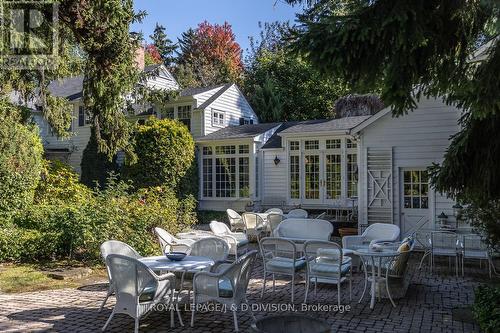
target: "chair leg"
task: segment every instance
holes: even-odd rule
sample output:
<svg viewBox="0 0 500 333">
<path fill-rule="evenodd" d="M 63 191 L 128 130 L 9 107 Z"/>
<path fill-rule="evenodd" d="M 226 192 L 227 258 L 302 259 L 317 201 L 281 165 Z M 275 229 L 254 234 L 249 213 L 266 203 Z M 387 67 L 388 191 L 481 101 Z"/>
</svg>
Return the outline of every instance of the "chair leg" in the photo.
<svg viewBox="0 0 500 333">
<path fill-rule="evenodd" d="M 113 317 L 115 313 L 114 310 L 113 310 L 110 316 L 103 327 L 102 329 L 103 333 L 107 328 Z"/>
<path fill-rule="evenodd" d="M 462 255 L 461 261 L 461 265 L 462 277 L 464 277 L 464 258 Z"/>
<path fill-rule="evenodd" d="M 349 276 L 349 298 L 351 302 L 352 300 L 352 268 L 351 268 Z"/>
<path fill-rule="evenodd" d="M 314 292 L 314 296 L 317 297 L 317 288 L 318 280 L 316 276 L 315 281 Z"/>
<path fill-rule="evenodd" d="M 195 299 L 194 298 L 192 306 L 192 310 L 190 326 L 193 327 L 194 325 L 194 319 L 195 315 L 196 307 L 197 304 Z"/>
<path fill-rule="evenodd" d="M 261 299 L 263 298 L 265 290 L 266 284 L 266 272 L 264 272 L 264 276 L 263 285 L 261 293 Z"/>
<path fill-rule="evenodd" d="M 134 333 L 139 333 L 139 318 L 136 318 L 135 320 L 135 324 Z"/>
<path fill-rule="evenodd" d="M 272 274 L 273 282 L 273 292 L 275 292 L 275 274 Z"/>
<path fill-rule="evenodd" d="M 101 312 L 103 309 L 109 297 L 112 295 L 113 291 L 112 285 L 110 284 L 108 288 L 107 294 L 106 295 L 98 311 L 99 312 Z"/>
<path fill-rule="evenodd" d="M 340 284 L 340 280 L 339 278 L 337 285 L 338 302 L 338 306 L 340 307 L 341 301 L 341 297 Z"/>
<path fill-rule="evenodd" d="M 292 275 L 291 290 L 291 302 L 293 305 L 294 301 L 294 290 L 295 274 Z"/>
<path fill-rule="evenodd" d="M 455 256 L 455 264 L 456 276 L 457 278 L 459 274 L 458 273 L 458 264 L 459 266 L 458 256 Z"/>
<path fill-rule="evenodd" d="M 237 313 L 235 308 L 233 311 L 233 318 L 235 330 L 235 332 L 239 332 L 238 324 Z"/>
<path fill-rule="evenodd" d="M 310 283 L 310 279 L 308 276 L 306 280 L 305 292 L 304 303 L 307 303 L 308 291 L 309 291 Z"/>
</svg>

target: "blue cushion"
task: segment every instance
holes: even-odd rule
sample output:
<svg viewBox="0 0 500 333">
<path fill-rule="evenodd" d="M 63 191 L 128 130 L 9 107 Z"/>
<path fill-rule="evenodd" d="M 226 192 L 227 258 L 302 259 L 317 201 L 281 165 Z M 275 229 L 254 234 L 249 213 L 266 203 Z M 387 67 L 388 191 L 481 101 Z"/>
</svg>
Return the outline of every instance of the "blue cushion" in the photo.
<svg viewBox="0 0 500 333">
<path fill-rule="evenodd" d="M 156 291 L 156 286 L 154 285 L 150 285 L 152 286 L 146 286 L 143 292 L 139 297 L 139 302 L 145 302 L 152 301 L 155 295 Z"/>
<path fill-rule="evenodd" d="M 219 297 L 225 298 L 229 298 L 233 297 L 233 291 L 231 283 L 227 278 L 219 280 Z"/>
<path fill-rule="evenodd" d="M 270 260 L 266 263 L 266 270 L 269 271 L 289 273 L 293 270 L 297 271 L 303 269 L 306 265 L 306 261 L 302 259 L 298 260 L 295 260 L 295 269 L 294 269 L 293 264 L 293 259 L 280 257 L 277 257 Z"/>
<path fill-rule="evenodd" d="M 248 245 L 249 243 L 248 239 L 240 239 L 242 240 L 238 240 L 238 245 L 236 246 L 241 247 Z"/>
</svg>

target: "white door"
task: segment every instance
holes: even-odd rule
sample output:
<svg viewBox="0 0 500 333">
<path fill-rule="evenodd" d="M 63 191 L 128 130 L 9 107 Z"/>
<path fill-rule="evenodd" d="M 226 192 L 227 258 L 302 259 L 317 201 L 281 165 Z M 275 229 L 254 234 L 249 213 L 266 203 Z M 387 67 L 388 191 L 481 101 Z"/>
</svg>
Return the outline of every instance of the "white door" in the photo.
<svg viewBox="0 0 500 333">
<path fill-rule="evenodd" d="M 400 178 L 401 217 L 401 228 L 402 236 L 405 237 L 420 230 L 428 228 L 430 219 L 429 198 L 429 180 L 427 172 L 424 168 L 406 168 L 401 170 Z"/>
<path fill-rule="evenodd" d="M 321 202 L 322 198 L 322 193 L 321 189 L 322 181 L 321 175 L 322 171 L 322 155 L 317 152 L 305 152 L 303 159 L 304 171 L 303 176 L 304 192 L 303 196 L 304 200 L 304 203 L 317 203 Z"/>
</svg>

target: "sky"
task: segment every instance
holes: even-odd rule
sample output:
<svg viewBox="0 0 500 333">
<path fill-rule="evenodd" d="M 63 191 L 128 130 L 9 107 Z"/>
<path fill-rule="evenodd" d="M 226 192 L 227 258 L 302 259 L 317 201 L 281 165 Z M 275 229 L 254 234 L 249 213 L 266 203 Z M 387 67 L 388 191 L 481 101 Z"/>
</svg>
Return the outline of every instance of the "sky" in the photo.
<svg viewBox="0 0 500 333">
<path fill-rule="evenodd" d="M 141 23 L 136 23 L 131 27 L 131 31 L 143 33 L 147 41 L 155 28 L 156 21 L 165 27 L 168 37 L 176 43 L 179 36 L 190 27 L 194 28 L 205 20 L 212 24 L 216 23 L 221 24 L 226 21 L 232 25 L 237 41 L 244 51 L 249 48 L 249 36 L 258 36 L 260 32 L 259 22 L 289 21 L 293 22 L 295 18 L 295 13 L 301 11 L 300 7 L 293 7 L 287 4 L 282 0 L 134 0 L 135 11 L 144 10 L 149 14 Z"/>
</svg>

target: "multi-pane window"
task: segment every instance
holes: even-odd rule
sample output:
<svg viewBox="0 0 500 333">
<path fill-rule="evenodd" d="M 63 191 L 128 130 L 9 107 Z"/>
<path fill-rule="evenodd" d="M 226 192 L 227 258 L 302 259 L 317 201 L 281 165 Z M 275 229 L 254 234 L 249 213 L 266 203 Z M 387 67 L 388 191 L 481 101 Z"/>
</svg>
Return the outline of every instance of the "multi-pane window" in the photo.
<svg viewBox="0 0 500 333">
<path fill-rule="evenodd" d="M 340 149 L 341 147 L 341 140 L 339 139 L 329 139 L 331 140 L 326 140 L 326 149 Z"/>
<path fill-rule="evenodd" d="M 189 130 L 191 129 L 191 105 L 185 105 L 183 106 L 179 106 L 178 109 L 178 116 L 177 114 L 178 121 L 179 121 L 186 125 Z"/>
<path fill-rule="evenodd" d="M 315 150 L 319 149 L 319 140 L 306 140 L 304 144 L 306 150 Z"/>
<path fill-rule="evenodd" d="M 300 156 L 296 155 L 292 155 L 294 156 L 290 156 L 290 196 L 292 199 L 296 199 L 300 198 Z"/>
<path fill-rule="evenodd" d="M 305 158 L 304 170 L 305 174 L 305 199 L 319 199 L 320 193 L 319 187 L 320 183 L 320 155 L 306 155 Z"/>
<path fill-rule="evenodd" d="M 409 171 L 403 171 L 404 183 L 404 208 L 423 209 L 427 209 L 429 204 L 428 199 L 428 194 L 429 184 L 428 173 L 424 170 L 413 170 Z"/>
<path fill-rule="evenodd" d="M 357 144 L 356 141 L 355 141 L 351 139 L 347 139 L 346 142 L 346 147 L 349 149 L 353 148 L 357 148 Z"/>
<path fill-rule="evenodd" d="M 239 196 L 242 197 L 246 198 L 250 197 L 250 193 L 249 184 L 250 184 L 249 177 L 250 172 L 249 167 L 249 157 L 240 157 L 239 160 Z"/>
<path fill-rule="evenodd" d="M 91 120 L 89 116 L 85 110 L 84 106 L 79 106 L 78 111 L 78 126 L 81 127 L 82 127 L 91 123 Z"/>
<path fill-rule="evenodd" d="M 169 107 L 162 111 L 163 118 L 165 119 L 165 118 L 169 119 L 173 119 L 175 118 L 174 111 L 174 107 Z"/>
<path fill-rule="evenodd" d="M 291 141 L 290 144 L 290 150 L 293 151 L 299 151 L 300 149 L 300 141 Z"/>
<path fill-rule="evenodd" d="M 339 199 L 341 196 L 341 186 L 342 183 L 341 178 L 341 155 L 335 154 L 337 155 L 326 155 L 325 167 L 326 171 L 326 193 L 327 199 Z"/>
<path fill-rule="evenodd" d="M 202 166 L 202 173 L 203 177 L 202 181 L 203 191 L 202 190 L 203 197 L 211 197 L 222 198 L 235 197 L 248 198 L 251 196 L 250 189 L 250 172 L 249 145 L 225 145 L 223 146 L 206 146 L 202 148 L 203 161 Z"/>
<path fill-rule="evenodd" d="M 352 197 L 357 197 L 358 178 L 357 155 L 355 154 L 348 154 L 347 157 L 347 174 L 348 178 L 347 191 L 347 197 L 351 198 Z"/>
<path fill-rule="evenodd" d="M 212 159 L 210 158 L 204 158 L 203 161 L 203 196 L 206 197 L 212 197 L 213 195 L 213 176 Z"/>
<path fill-rule="evenodd" d="M 212 116 L 212 122 L 213 126 L 224 126 L 224 112 L 218 111 L 213 111 Z"/>
</svg>

